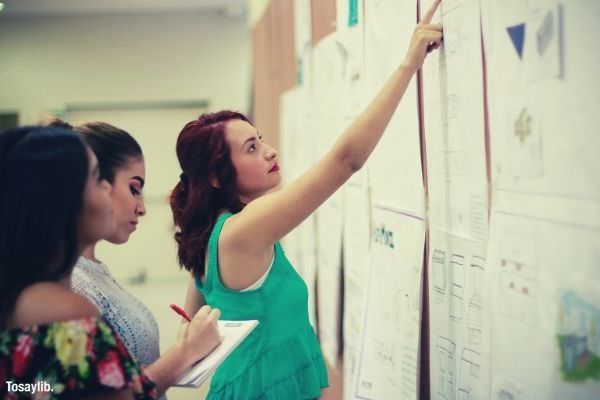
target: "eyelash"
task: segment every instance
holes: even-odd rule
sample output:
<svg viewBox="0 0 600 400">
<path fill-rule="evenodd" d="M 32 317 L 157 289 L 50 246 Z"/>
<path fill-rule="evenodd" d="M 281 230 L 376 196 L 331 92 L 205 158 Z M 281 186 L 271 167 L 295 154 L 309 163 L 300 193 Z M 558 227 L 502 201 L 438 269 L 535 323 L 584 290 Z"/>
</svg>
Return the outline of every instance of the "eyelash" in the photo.
<svg viewBox="0 0 600 400">
<path fill-rule="evenodd" d="M 248 148 L 248 152 L 251 153 L 255 151 L 256 149 L 256 144 L 251 144 Z M 262 143 L 263 139 L 262 135 L 258 135 L 257 137 L 259 142 Z"/>
<path fill-rule="evenodd" d="M 135 187 L 130 187 L 130 189 L 133 195 L 136 196 L 141 194 L 140 190 L 139 192 Z"/>
</svg>

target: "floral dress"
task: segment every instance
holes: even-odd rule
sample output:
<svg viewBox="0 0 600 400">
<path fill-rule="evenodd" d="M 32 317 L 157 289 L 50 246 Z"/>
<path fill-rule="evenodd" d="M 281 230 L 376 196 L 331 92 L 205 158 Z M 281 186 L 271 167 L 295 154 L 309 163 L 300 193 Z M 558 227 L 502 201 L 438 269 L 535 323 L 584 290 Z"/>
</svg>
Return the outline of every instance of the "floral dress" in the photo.
<svg viewBox="0 0 600 400">
<path fill-rule="evenodd" d="M 82 318 L 82 319 L 63 321 L 37 326 L 0 331 L 0 399 L 78 399 L 92 395 L 114 393 L 127 388 L 132 389 L 136 399 L 155 399 L 157 395 L 155 385 L 144 373 L 109 325 L 103 319 L 95 317 Z"/>
</svg>

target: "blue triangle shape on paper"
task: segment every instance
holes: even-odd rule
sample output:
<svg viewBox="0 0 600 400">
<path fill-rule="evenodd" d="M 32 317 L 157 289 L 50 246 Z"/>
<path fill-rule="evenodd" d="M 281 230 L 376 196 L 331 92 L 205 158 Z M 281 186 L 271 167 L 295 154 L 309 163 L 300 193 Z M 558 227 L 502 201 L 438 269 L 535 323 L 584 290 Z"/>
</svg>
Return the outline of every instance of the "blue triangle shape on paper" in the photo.
<svg viewBox="0 0 600 400">
<path fill-rule="evenodd" d="M 523 52 L 523 48 L 525 33 L 525 23 L 520 24 L 509 27 L 506 28 L 508 33 L 515 48 L 520 58 L 522 58 Z"/>
</svg>

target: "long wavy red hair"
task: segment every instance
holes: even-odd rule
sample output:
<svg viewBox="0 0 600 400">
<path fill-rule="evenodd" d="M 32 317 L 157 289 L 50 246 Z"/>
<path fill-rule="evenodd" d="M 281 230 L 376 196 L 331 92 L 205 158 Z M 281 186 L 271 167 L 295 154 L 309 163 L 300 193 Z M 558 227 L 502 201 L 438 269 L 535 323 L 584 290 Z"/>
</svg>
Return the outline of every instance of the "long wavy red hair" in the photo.
<svg viewBox="0 0 600 400">
<path fill-rule="evenodd" d="M 176 231 L 174 237 L 178 245 L 178 260 L 181 267 L 194 273 L 200 279 L 205 273 L 205 256 L 210 234 L 221 211 L 226 210 L 236 213 L 244 207 L 240 201 L 236 183 L 237 175 L 230 156 L 230 149 L 225 136 L 226 123 L 230 120 L 241 120 L 251 123 L 243 114 L 231 111 L 221 111 L 219 112 L 202 114 L 198 119 L 188 122 L 181 131 L 177 139 L 176 152 L 183 175 L 172 191 L 169 199 Z"/>
</svg>

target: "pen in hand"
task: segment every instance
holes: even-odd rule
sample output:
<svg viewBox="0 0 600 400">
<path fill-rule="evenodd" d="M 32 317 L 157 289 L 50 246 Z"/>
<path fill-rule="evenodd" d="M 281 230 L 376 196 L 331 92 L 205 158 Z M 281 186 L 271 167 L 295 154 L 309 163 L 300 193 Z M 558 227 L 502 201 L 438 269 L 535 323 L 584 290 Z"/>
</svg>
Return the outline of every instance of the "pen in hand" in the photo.
<svg viewBox="0 0 600 400">
<path fill-rule="evenodd" d="M 185 319 L 189 322 L 191 322 L 191 319 L 187 314 L 184 309 L 183 309 L 175 304 L 170 304 L 170 308 L 175 312 Z"/>
</svg>

